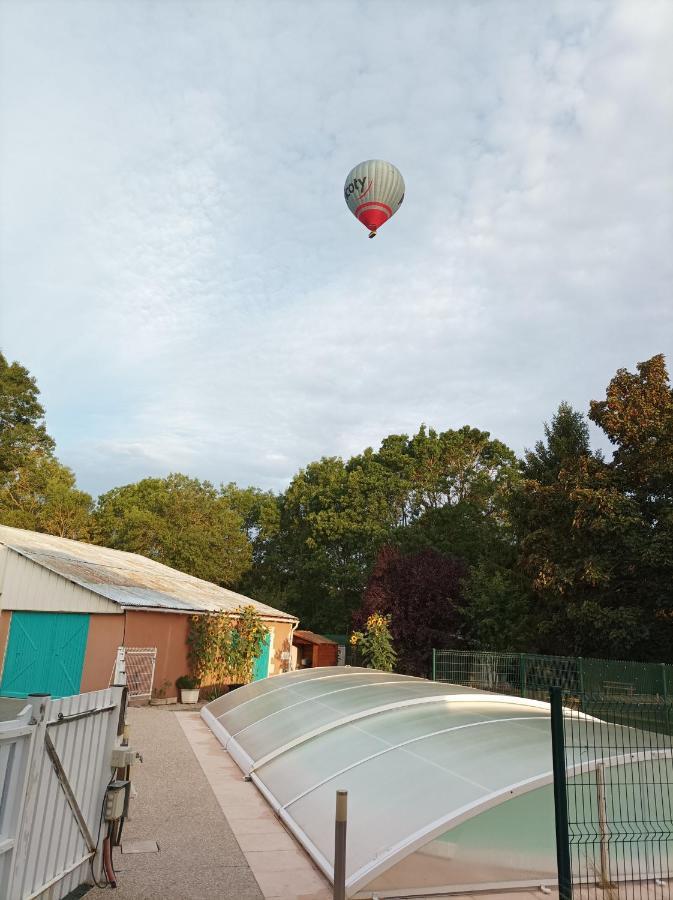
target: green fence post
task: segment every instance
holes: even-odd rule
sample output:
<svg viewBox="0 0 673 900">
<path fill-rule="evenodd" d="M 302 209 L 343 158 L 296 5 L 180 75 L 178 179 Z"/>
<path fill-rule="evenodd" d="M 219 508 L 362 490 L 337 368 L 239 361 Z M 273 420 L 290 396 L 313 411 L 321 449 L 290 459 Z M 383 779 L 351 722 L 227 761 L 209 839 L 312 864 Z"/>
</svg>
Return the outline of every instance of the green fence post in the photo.
<svg viewBox="0 0 673 900">
<path fill-rule="evenodd" d="M 560 687 L 556 686 L 550 688 L 552 749 L 554 784 L 555 822 L 559 895 L 559 900 L 572 900 L 572 884 L 567 803 L 566 771 L 562 691 Z"/>
<path fill-rule="evenodd" d="M 436 651 L 433 647 L 432 654 L 432 680 L 436 682 Z"/>
<path fill-rule="evenodd" d="M 662 686 L 663 690 L 663 699 L 666 703 L 668 699 L 667 680 L 666 663 L 661 663 Z"/>
<path fill-rule="evenodd" d="M 526 658 L 524 653 L 519 653 L 519 670 L 520 692 L 520 696 L 523 697 L 525 696 L 526 684 Z"/>
</svg>

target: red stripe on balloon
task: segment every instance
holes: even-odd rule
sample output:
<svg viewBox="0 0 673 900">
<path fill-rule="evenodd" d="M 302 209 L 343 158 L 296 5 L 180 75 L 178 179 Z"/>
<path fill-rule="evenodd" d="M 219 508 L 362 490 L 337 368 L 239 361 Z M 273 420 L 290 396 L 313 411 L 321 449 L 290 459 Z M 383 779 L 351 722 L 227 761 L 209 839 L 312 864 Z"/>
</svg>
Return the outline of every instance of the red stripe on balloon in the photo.
<svg viewBox="0 0 673 900">
<path fill-rule="evenodd" d="M 387 205 L 378 201 L 368 201 L 365 203 L 360 205 L 355 209 L 354 213 L 357 217 L 358 214 L 362 209 L 376 207 L 385 210 L 389 216 L 392 216 L 393 212 L 390 206 Z"/>
</svg>

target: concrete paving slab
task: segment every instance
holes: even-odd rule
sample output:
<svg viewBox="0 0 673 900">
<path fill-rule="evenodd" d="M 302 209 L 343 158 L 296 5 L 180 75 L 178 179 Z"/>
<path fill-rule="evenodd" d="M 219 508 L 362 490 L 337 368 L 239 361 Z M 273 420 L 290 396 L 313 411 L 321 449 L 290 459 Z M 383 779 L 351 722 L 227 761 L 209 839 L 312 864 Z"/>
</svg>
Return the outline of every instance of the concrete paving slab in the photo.
<svg viewBox="0 0 673 900">
<path fill-rule="evenodd" d="M 237 839 L 239 844 L 244 853 L 259 851 L 269 851 L 295 849 L 296 844 L 292 837 L 288 834 L 275 831 L 266 833 L 254 832 L 245 834 L 237 833 Z"/>
<path fill-rule="evenodd" d="M 122 854 L 149 853 L 159 853 L 159 848 L 156 841 L 142 841 L 123 841 L 121 849 Z"/>
</svg>

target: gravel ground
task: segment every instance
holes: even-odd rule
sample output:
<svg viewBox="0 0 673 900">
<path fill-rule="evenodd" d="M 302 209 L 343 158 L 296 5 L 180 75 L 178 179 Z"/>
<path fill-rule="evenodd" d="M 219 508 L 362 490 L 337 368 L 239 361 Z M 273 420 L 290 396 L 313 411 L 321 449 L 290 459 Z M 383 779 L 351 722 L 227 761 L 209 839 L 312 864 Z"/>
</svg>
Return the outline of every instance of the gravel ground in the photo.
<svg viewBox="0 0 673 900">
<path fill-rule="evenodd" d="M 129 854 L 114 850 L 114 863 L 118 878 L 118 887 L 112 896 L 108 890 L 94 888 L 86 895 L 88 899 L 114 896 L 118 900 L 256 900 L 262 900 L 262 893 L 231 830 L 171 707 L 158 706 L 129 709 L 130 745 L 143 756 L 144 762 L 134 767 L 133 780 L 138 796 L 131 806 L 131 817 L 124 826 L 122 842 L 157 841 L 160 852 Z"/>
</svg>

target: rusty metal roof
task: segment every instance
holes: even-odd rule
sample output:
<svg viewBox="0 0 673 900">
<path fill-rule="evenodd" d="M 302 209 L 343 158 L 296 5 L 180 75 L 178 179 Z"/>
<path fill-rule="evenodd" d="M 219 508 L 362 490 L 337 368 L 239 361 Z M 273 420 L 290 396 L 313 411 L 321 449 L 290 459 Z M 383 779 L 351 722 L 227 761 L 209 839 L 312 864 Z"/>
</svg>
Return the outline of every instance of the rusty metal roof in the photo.
<svg viewBox="0 0 673 900">
<path fill-rule="evenodd" d="M 306 630 L 296 630 L 293 636 L 293 640 L 297 638 L 301 639 L 311 644 L 330 645 L 338 646 L 336 642 L 322 635 Z"/>
<path fill-rule="evenodd" d="M 54 536 L 4 526 L 0 526 L 0 542 L 15 552 L 92 592 L 111 600 L 125 608 L 161 609 L 191 612 L 233 612 L 242 605 L 252 605 L 263 618 L 297 622 L 296 617 L 238 593 L 179 571 L 140 555 L 84 543 Z"/>
</svg>

